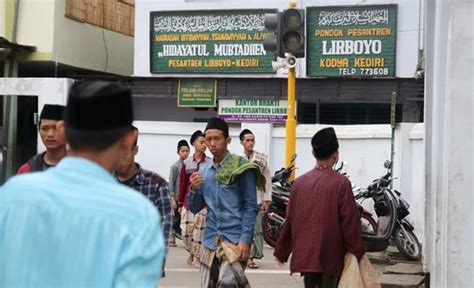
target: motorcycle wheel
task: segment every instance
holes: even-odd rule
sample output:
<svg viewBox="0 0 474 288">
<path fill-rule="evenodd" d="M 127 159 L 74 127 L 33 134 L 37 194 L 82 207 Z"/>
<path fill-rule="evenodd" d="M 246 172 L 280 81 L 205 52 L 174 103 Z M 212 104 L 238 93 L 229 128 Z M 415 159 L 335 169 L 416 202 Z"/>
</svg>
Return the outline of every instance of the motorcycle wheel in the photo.
<svg viewBox="0 0 474 288">
<path fill-rule="evenodd" d="M 377 228 L 378 226 L 375 220 L 369 215 L 367 215 L 363 213 L 361 216 L 361 223 L 362 233 L 374 235 L 378 234 L 377 233 Z"/>
<path fill-rule="evenodd" d="M 269 245 L 274 248 L 275 247 L 278 240 L 279 233 L 281 228 L 280 225 L 269 217 L 268 214 L 265 214 L 262 221 L 262 228 L 264 241 Z"/>
<path fill-rule="evenodd" d="M 400 252 L 408 259 L 414 261 L 418 261 L 421 257 L 421 245 L 419 241 L 413 231 L 409 229 L 405 225 L 404 230 L 399 227 L 396 228 L 395 234 L 394 241 L 395 239 L 395 244 Z"/>
</svg>

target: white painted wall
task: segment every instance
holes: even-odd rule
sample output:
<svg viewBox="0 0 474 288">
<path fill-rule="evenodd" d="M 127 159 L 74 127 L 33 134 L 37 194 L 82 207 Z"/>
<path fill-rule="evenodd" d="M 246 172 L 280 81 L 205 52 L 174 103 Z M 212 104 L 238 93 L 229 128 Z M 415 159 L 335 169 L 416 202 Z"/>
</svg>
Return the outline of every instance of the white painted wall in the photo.
<svg viewBox="0 0 474 288">
<path fill-rule="evenodd" d="M 17 32 L 17 43 L 35 46 L 37 47 L 37 52 L 52 52 L 53 44 L 54 7 L 55 5 L 54 1 L 23 0 L 20 2 Z M 0 25 L 5 25 L 5 18 L 1 17 L 0 22 L 4 22 Z"/>
<path fill-rule="evenodd" d="M 133 70 L 133 38 L 120 33 L 114 32 L 91 25 L 79 22 L 65 17 L 65 0 L 56 0 L 54 10 L 50 13 L 53 13 L 55 22 L 54 29 L 54 47 L 53 60 L 65 64 L 77 67 L 99 71 L 108 72 L 128 76 L 132 74 Z M 41 3 L 45 2 L 49 3 L 54 1 L 36 1 Z"/>
<path fill-rule="evenodd" d="M 210 10 L 233 9 L 245 9 L 272 8 L 282 10 L 288 6 L 289 1 L 266 0 L 256 1 L 246 1 L 232 0 L 216 2 L 217 1 L 201 1 L 187 2 L 183 0 L 172 1 L 160 0 L 136 0 L 135 13 L 135 40 L 134 70 L 133 74 L 137 76 L 153 76 L 150 72 L 150 12 L 155 11 L 178 10 Z M 302 8 L 310 6 L 351 5 L 398 4 L 398 24 L 396 61 L 396 76 L 403 78 L 413 78 L 415 73 L 418 58 L 419 2 L 425 0 L 314 0 L 299 1 L 298 7 Z M 298 75 L 302 77 L 306 74 L 305 59 L 299 61 L 300 66 Z M 234 75 L 234 77 L 247 77 L 262 78 L 262 75 Z M 185 76 L 192 77 L 208 77 L 209 75 L 202 75 L 194 74 Z M 279 71 L 277 77 L 286 77 L 283 71 Z M 232 75 L 213 75 L 213 77 L 232 77 Z M 265 77 L 275 77 L 275 75 L 268 75 Z"/>
</svg>

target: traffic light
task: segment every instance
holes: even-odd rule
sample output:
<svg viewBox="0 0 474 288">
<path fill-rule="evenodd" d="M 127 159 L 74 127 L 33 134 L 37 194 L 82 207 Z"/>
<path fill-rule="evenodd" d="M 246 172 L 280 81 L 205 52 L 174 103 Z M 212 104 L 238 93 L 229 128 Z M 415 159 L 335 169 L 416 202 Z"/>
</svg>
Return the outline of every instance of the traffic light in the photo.
<svg viewBox="0 0 474 288">
<path fill-rule="evenodd" d="M 305 36 L 304 29 L 305 28 L 304 11 L 300 9 L 290 8 L 282 12 L 267 14 L 265 14 L 264 25 L 266 29 L 275 31 L 275 35 L 265 37 L 263 41 L 264 50 L 275 52 L 278 57 L 285 58 L 285 53 L 290 53 L 297 57 L 304 57 Z"/>
<path fill-rule="evenodd" d="M 272 30 L 276 33 L 274 35 L 266 36 L 263 40 L 263 45 L 265 50 L 268 51 L 275 52 L 276 56 L 283 58 L 285 53 L 281 44 L 280 33 L 280 28 L 281 24 L 280 21 L 281 15 L 281 11 L 276 13 L 269 13 L 265 14 L 264 23 L 265 29 Z"/>
<path fill-rule="evenodd" d="M 280 26 L 281 40 L 285 53 L 290 53 L 299 58 L 304 57 L 305 41 L 305 27 L 304 10 L 300 9 L 291 8 L 283 11 L 281 17 L 280 22 L 281 22 Z"/>
</svg>

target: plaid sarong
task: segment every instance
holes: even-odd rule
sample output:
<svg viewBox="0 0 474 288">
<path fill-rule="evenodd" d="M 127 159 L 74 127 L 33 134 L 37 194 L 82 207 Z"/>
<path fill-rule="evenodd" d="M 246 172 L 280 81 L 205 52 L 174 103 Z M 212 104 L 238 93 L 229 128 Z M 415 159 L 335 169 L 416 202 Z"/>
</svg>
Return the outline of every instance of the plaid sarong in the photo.
<svg viewBox="0 0 474 288">
<path fill-rule="evenodd" d="M 192 252 L 193 237 L 194 221 L 194 214 L 190 211 L 183 207 L 181 211 L 181 226 L 180 224 L 182 235 L 182 239 L 184 243 L 185 247 L 185 250 L 190 253 Z"/>
<path fill-rule="evenodd" d="M 201 287 L 207 287 L 211 288 L 224 287 L 249 288 L 251 287 L 244 272 L 247 263 L 239 262 L 239 249 L 237 245 L 224 241 L 218 238 L 217 243 L 218 247 L 217 250 L 211 250 L 205 247 L 202 248 L 200 271 L 201 273 Z"/>
<path fill-rule="evenodd" d="M 181 228 L 185 250 L 191 254 L 195 256 L 200 256 L 203 237 L 207 212 L 207 208 L 203 208 L 199 213 L 195 214 L 183 207 L 181 213 Z"/>
<path fill-rule="evenodd" d="M 201 211 L 194 215 L 194 226 L 193 233 L 192 254 L 195 256 L 200 256 L 201 254 L 201 250 L 204 233 L 205 228 L 206 224 L 206 217 L 208 212 L 207 208 L 203 208 Z"/>
</svg>

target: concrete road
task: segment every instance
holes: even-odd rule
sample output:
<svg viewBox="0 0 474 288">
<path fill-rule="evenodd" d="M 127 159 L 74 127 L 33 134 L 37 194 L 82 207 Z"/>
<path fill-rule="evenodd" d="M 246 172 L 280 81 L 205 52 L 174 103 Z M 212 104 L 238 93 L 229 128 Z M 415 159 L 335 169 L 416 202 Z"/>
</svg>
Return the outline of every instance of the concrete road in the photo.
<svg viewBox="0 0 474 288">
<path fill-rule="evenodd" d="M 274 261 L 273 253 L 273 249 L 265 245 L 264 258 L 256 262 L 260 265 L 258 269 L 251 269 L 247 268 L 246 273 L 253 288 L 283 287 L 287 288 L 296 287 L 303 287 L 302 279 L 299 274 L 289 275 L 289 267 L 287 263 L 284 267 L 278 267 Z M 159 282 L 159 287 L 168 288 L 200 287 L 200 277 L 198 269 L 191 267 L 186 264 L 187 254 L 181 241 L 177 239 L 178 248 L 170 248 L 165 269 L 166 273 L 166 277 Z"/>
</svg>

